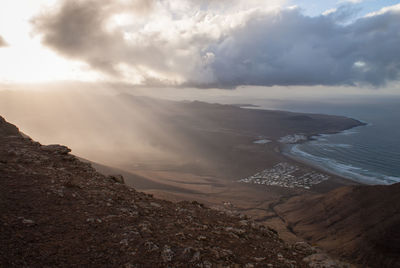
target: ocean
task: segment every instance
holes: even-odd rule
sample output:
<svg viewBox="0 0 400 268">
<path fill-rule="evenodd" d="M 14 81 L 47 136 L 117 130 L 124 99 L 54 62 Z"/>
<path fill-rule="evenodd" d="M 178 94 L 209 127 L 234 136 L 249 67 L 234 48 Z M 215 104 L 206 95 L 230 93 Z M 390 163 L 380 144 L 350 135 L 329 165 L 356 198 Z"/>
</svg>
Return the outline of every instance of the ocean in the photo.
<svg viewBox="0 0 400 268">
<path fill-rule="evenodd" d="M 318 113 L 347 116 L 365 122 L 366 126 L 357 127 L 337 134 L 316 136 L 313 140 L 301 144 L 289 145 L 286 151 L 287 154 L 300 158 L 311 164 L 316 165 L 328 171 L 365 184 L 381 184 L 385 185 L 400 182 L 400 97 L 367 97 L 362 99 L 349 97 L 348 98 L 325 101 L 274 101 L 267 101 L 258 104 L 264 108 L 286 110 L 300 112 Z"/>
</svg>

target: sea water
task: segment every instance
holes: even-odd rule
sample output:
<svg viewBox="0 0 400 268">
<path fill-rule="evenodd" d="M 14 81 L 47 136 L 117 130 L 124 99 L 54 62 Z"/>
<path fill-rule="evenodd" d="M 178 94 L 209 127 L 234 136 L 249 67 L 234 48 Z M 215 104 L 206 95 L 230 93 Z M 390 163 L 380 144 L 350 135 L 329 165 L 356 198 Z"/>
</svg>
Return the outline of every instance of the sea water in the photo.
<svg viewBox="0 0 400 268">
<path fill-rule="evenodd" d="M 301 112 L 322 113 L 326 114 L 341 115 L 357 119 L 368 124 L 335 134 L 315 136 L 314 140 L 299 144 L 288 145 L 287 153 L 305 160 L 326 170 L 359 182 L 369 184 L 392 184 L 400 181 L 400 97 L 380 98 L 371 98 L 359 99 L 348 98 L 344 100 L 326 101 L 282 101 L 279 105 L 275 104 L 273 108 Z M 264 107 L 271 107 L 271 103 L 266 103 Z"/>
</svg>

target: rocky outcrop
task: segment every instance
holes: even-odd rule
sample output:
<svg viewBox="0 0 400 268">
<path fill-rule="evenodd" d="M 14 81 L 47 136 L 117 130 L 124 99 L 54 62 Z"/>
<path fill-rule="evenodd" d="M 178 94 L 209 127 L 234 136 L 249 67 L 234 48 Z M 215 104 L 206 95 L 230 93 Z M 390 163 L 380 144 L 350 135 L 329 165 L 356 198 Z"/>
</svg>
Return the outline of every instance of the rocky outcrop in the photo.
<svg viewBox="0 0 400 268">
<path fill-rule="evenodd" d="M 7 135 L 15 135 L 20 136 L 20 134 L 19 129 L 15 126 L 6 122 L 4 118 L 0 116 L 0 135 L 4 136 Z"/>
<path fill-rule="evenodd" d="M 90 164 L 82 162 L 72 155 L 67 147 L 58 145 L 44 146 L 20 135 L 17 128 L 0 119 L 0 267 L 210 267 L 307 267 L 303 259 L 312 253 L 305 245 L 294 248 L 287 246 L 273 230 L 256 224 L 243 215 L 229 215 L 224 212 L 211 209 L 196 202 L 186 202 L 174 203 L 157 199 L 128 187 L 123 184 L 123 178 L 118 176 L 107 177 L 95 171 Z"/>
<path fill-rule="evenodd" d="M 43 145 L 41 146 L 41 150 L 51 153 L 56 154 L 66 155 L 71 151 L 68 147 L 60 145 L 55 144 L 53 145 Z"/>
<path fill-rule="evenodd" d="M 125 181 L 123 177 L 124 176 L 117 174 L 119 175 L 111 175 L 107 176 L 108 179 L 115 182 L 123 184 L 125 183 Z"/>
</svg>

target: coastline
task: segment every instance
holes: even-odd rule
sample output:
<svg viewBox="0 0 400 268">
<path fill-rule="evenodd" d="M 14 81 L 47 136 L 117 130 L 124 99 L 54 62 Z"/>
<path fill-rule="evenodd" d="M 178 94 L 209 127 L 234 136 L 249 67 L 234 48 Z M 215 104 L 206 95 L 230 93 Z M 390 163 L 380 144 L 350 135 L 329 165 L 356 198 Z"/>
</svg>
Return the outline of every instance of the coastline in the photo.
<svg viewBox="0 0 400 268">
<path fill-rule="evenodd" d="M 288 149 L 288 147 L 292 147 L 298 144 L 301 144 L 316 140 L 322 135 L 332 135 L 339 134 L 344 132 L 358 127 L 370 125 L 366 122 L 363 122 L 359 120 L 353 119 L 361 123 L 360 124 L 343 130 L 327 133 L 319 133 L 311 135 L 306 135 L 307 139 L 302 141 L 297 142 L 292 144 L 279 144 L 279 150 L 282 155 L 287 158 L 299 164 L 307 166 L 326 174 L 331 176 L 330 180 L 332 179 L 340 184 L 347 185 L 371 185 L 366 182 L 364 182 L 345 176 L 339 172 L 335 172 L 334 170 L 327 168 L 312 161 L 304 157 L 294 155 L 290 153 L 291 149 L 292 148 Z"/>
<path fill-rule="evenodd" d="M 311 168 L 319 172 L 326 174 L 330 176 L 329 180 L 326 181 L 321 183 L 329 183 L 334 182 L 335 186 L 330 186 L 330 191 L 334 189 L 336 185 L 348 186 L 349 185 L 368 185 L 368 184 L 353 180 L 350 178 L 343 176 L 342 174 L 336 173 L 330 170 L 326 169 L 321 166 L 311 162 L 304 158 L 294 156 L 287 153 L 280 153 L 286 158 L 289 160 L 301 165 Z M 316 185 L 311 189 L 318 188 L 318 185 Z"/>
<path fill-rule="evenodd" d="M 368 125 L 368 123 L 350 117 L 334 115 L 314 114 L 306 113 L 296 117 L 291 115 L 292 112 L 286 111 L 274 111 L 285 114 L 289 113 L 288 118 L 295 121 L 300 121 L 309 120 L 309 117 L 313 118 L 323 117 L 327 116 L 326 120 L 334 120 L 332 121 L 328 121 L 331 125 L 322 129 L 317 128 L 289 133 L 284 136 L 277 136 L 273 137 L 266 135 L 261 138 L 268 138 L 270 141 L 267 146 L 270 150 L 279 155 L 270 159 L 276 159 L 281 162 L 287 162 L 300 167 L 306 174 L 310 172 L 315 172 L 329 177 L 329 179 L 309 186 L 311 191 L 318 192 L 326 192 L 343 186 L 356 185 L 361 185 L 366 184 L 361 181 L 358 181 L 339 172 L 326 168 L 322 165 L 304 157 L 293 155 L 287 152 L 287 147 L 312 141 L 317 140 L 319 136 L 339 134 L 354 128 Z M 264 111 L 267 109 L 253 109 L 245 108 L 243 109 Z M 337 120 L 342 120 L 344 121 L 335 124 L 331 124 Z M 266 169 L 260 169 L 259 172 L 270 172 Z M 271 167 L 275 165 L 272 162 Z"/>
</svg>

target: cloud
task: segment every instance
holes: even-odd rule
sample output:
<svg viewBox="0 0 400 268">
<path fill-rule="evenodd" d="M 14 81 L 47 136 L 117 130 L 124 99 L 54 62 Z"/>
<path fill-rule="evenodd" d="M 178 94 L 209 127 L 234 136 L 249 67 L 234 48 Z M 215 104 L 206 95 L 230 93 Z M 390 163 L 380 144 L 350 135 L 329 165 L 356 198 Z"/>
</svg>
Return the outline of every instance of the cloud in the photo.
<svg viewBox="0 0 400 268">
<path fill-rule="evenodd" d="M 32 19 L 36 33 L 42 34 L 42 43 L 69 58 L 80 60 L 86 62 L 93 68 L 119 79 L 127 79 L 131 82 L 158 84 L 181 84 L 190 76 L 192 81 L 201 82 L 212 80 L 212 76 L 204 65 L 207 60 L 201 51 L 221 36 L 223 29 L 235 25 L 235 18 L 240 17 L 241 13 L 230 18 L 209 13 L 210 9 L 218 11 L 221 7 L 221 2 L 230 2 L 226 0 L 219 1 L 193 0 L 156 1 L 140 0 L 111 1 L 71 0 L 61 2 L 59 6 Z M 255 0 L 249 2 L 236 0 L 230 6 L 231 13 L 239 10 L 239 6 L 261 3 Z"/>
<path fill-rule="evenodd" d="M 340 0 L 339 3 L 350 3 L 355 4 L 363 2 L 363 0 Z"/>
<path fill-rule="evenodd" d="M 211 66 L 215 78 L 215 85 L 219 86 L 258 85 L 270 86 L 275 85 L 340 85 L 371 84 L 377 86 L 384 85 L 387 81 L 400 79 L 400 14 L 396 12 L 388 12 L 376 16 L 360 19 L 349 25 L 338 25 L 333 18 L 328 16 L 312 17 L 303 16 L 298 10 L 285 10 L 278 13 L 258 14 L 253 13 L 245 25 L 235 28 L 222 40 L 218 43 L 211 45 L 208 50 L 214 54 L 214 60 Z M 362 69 L 357 66 L 362 62 Z"/>
<path fill-rule="evenodd" d="M 189 8 L 186 1 L 154 1 L 151 5 L 148 0 L 133 1 L 136 5 L 132 5 L 132 1 L 111 1 L 76 1 L 72 0 L 62 2 L 58 8 L 33 19 L 36 32 L 42 34 L 42 43 L 69 58 L 85 61 L 93 68 L 115 77 L 132 79 L 142 83 L 147 83 L 151 81 L 159 83 L 180 83 L 185 77 L 189 75 L 188 70 L 196 69 L 196 65 L 201 64 L 202 58 L 198 52 L 201 46 L 209 42 L 211 37 L 206 28 L 201 28 L 195 25 L 205 19 L 203 13 L 188 15 L 184 14 Z M 204 79 L 205 75 L 199 74 L 199 79 Z M 200 6 L 204 1 L 199 1 Z"/>
<path fill-rule="evenodd" d="M 384 7 L 379 10 L 374 12 L 369 13 L 364 17 L 371 17 L 379 15 L 382 15 L 389 12 L 393 12 L 400 13 L 400 4 L 396 4 L 396 5 L 385 7 Z"/>
<path fill-rule="evenodd" d="M 123 41 L 122 33 L 115 31 L 106 31 L 105 26 L 106 20 L 113 12 L 113 7 L 109 1 L 65 1 L 59 9 L 57 13 L 51 14 L 45 14 L 34 19 L 33 22 L 38 31 L 43 32 L 43 43 L 55 49 L 65 56 L 72 58 L 80 59 L 87 62 L 94 68 L 115 75 L 117 74 L 114 64 L 120 61 L 120 57 L 117 45 Z"/>
<path fill-rule="evenodd" d="M 337 8 L 333 8 L 329 9 L 323 12 L 322 15 L 327 16 L 336 12 L 337 10 Z"/>
<path fill-rule="evenodd" d="M 86 62 L 94 69 L 104 73 L 110 79 L 136 84 L 155 85 L 179 85 L 205 87 L 235 87 L 241 85 L 343 85 L 366 84 L 381 86 L 387 82 L 400 79 L 400 13 L 395 5 L 345 25 L 343 23 L 355 10 L 342 8 L 318 17 L 304 16 L 298 8 L 280 9 L 260 5 L 263 1 L 231 1 L 228 9 L 226 0 L 182 0 L 160 1 L 131 0 L 109 1 L 71 0 L 61 2 L 59 7 L 37 16 L 33 21 L 37 33 L 41 35 L 44 44 L 66 57 Z M 283 1 L 271 1 L 278 5 Z"/>
<path fill-rule="evenodd" d="M 3 47 L 8 46 L 7 42 L 4 40 L 2 36 L 0 36 L 0 47 Z"/>
<path fill-rule="evenodd" d="M 340 24 L 347 24 L 351 23 L 355 21 L 355 18 L 360 18 L 359 14 L 362 10 L 360 7 L 352 5 L 342 5 L 337 8 L 329 10 L 326 11 L 322 13 L 323 16 L 327 16 L 331 18 L 335 23 Z"/>
</svg>

